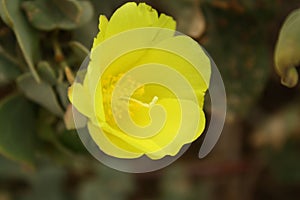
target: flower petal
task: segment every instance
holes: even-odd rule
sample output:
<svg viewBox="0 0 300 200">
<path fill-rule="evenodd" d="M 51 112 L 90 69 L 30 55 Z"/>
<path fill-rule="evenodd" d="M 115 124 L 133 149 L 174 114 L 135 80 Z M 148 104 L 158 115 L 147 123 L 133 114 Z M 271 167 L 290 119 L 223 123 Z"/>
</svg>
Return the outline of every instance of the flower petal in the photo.
<svg viewBox="0 0 300 200">
<path fill-rule="evenodd" d="M 165 109 L 169 110 L 168 117 L 167 115 L 169 121 L 166 125 L 157 136 L 150 139 L 157 144 L 162 148 L 154 152 L 146 152 L 146 155 L 152 159 L 159 159 L 164 156 L 169 155 L 173 156 L 177 154 L 184 145 L 192 142 L 200 136 L 204 129 L 205 125 L 205 118 L 204 113 L 201 108 L 191 101 L 181 100 L 180 109 L 176 105 L 177 103 L 175 99 L 164 99 L 159 102 L 164 106 Z M 178 120 L 179 115 L 181 120 L 179 122 Z M 180 124 L 177 126 L 174 124 Z"/>
<path fill-rule="evenodd" d="M 94 48 L 102 42 L 105 38 L 105 34 L 107 27 L 108 23 L 108 19 L 104 15 L 100 15 L 99 20 L 99 32 L 94 40 L 93 46 L 92 50 Z"/>
<path fill-rule="evenodd" d="M 125 142 L 121 141 L 117 138 L 113 138 L 113 143 L 107 136 L 107 135 L 91 122 L 88 122 L 88 129 L 90 134 L 92 138 L 101 150 L 108 155 L 120 158 L 135 158 L 139 157 L 143 154 L 141 153 L 135 153 L 137 150 L 129 144 Z M 126 145 L 127 149 L 122 149 L 118 147 L 118 144 Z M 111 138 L 113 137 L 112 135 Z"/>
<path fill-rule="evenodd" d="M 200 136 L 204 129 L 205 123 L 205 117 L 203 112 L 196 104 L 191 101 L 181 100 L 181 106 L 176 99 L 164 99 L 158 102 L 158 104 L 162 105 L 166 111 L 167 115 L 165 126 L 155 136 L 148 138 L 143 138 L 133 137 L 121 132 L 107 125 L 103 124 L 102 127 L 107 133 L 106 136 L 109 141 L 121 149 L 127 152 L 132 152 L 134 147 L 138 151 L 134 151 L 135 154 L 139 152 L 145 154 L 152 159 L 159 159 L 167 155 L 176 155 L 184 144 L 190 143 Z M 122 154 L 118 154 L 118 152 L 111 151 L 107 152 L 103 149 L 104 152 L 110 155 L 117 157 L 122 158 Z M 101 142 L 96 137 L 94 141 L 99 145 L 101 149 Z M 154 117 L 161 117 L 159 116 L 151 116 Z M 186 110 L 183 113 L 182 110 Z"/>
<path fill-rule="evenodd" d="M 159 17 L 157 22 L 154 25 L 153 23 L 153 27 L 157 27 L 162 28 L 174 30 L 176 29 L 176 22 L 173 18 L 162 13 Z"/>
<path fill-rule="evenodd" d="M 211 73 L 210 60 L 198 44 L 190 38 L 183 36 L 176 36 L 178 37 L 167 38 L 152 47 L 139 49 L 129 52 L 120 56 L 109 65 L 103 75 L 103 77 L 116 74 L 124 74 L 135 67 L 141 66 L 145 64 L 156 63 L 166 66 L 175 70 L 189 81 L 197 95 L 199 99 L 199 107 L 203 106 L 203 97 L 208 87 Z M 165 90 L 161 87 L 146 84 L 145 89 L 146 92 L 140 100 L 144 102 L 150 102 L 154 96 L 158 96 L 162 97 L 171 98 L 171 96 L 165 92 Z M 179 83 L 176 87 L 179 89 L 187 91 L 187 99 L 190 91 L 182 87 Z M 102 60 L 99 56 L 94 59 L 99 63 L 105 61 L 105 56 Z M 174 80 L 173 85 L 178 84 Z M 95 67 L 95 71 L 100 69 Z M 102 51 L 104 55 L 106 53 Z"/>
<path fill-rule="evenodd" d="M 78 111 L 84 115 L 89 118 L 93 118 L 94 111 L 93 110 L 91 98 L 89 91 L 82 85 L 78 83 L 74 82 L 72 86 L 69 87 L 68 92 L 68 97 L 71 103 L 75 106 Z"/>
<path fill-rule="evenodd" d="M 211 70 L 211 64 L 209 58 L 205 53 L 199 44 L 189 37 L 185 36 L 178 36 L 170 38 L 163 41 L 156 46 L 159 48 L 166 49 L 170 49 L 173 53 L 180 56 L 187 61 L 201 73 L 201 79 L 202 83 L 199 85 L 194 75 L 195 75 L 193 69 L 185 66 L 179 66 L 174 62 L 171 64 L 170 62 L 170 66 L 174 66 L 177 70 L 188 76 L 187 77 L 192 83 L 197 88 L 201 88 L 204 93 L 207 89 L 209 85 Z"/>
<path fill-rule="evenodd" d="M 115 11 L 108 23 L 108 21 L 106 17 L 102 15 L 99 18 L 99 29 L 100 31 L 94 41 L 93 49 L 98 45 L 104 40 L 109 38 L 112 36 L 125 31 L 134 29 L 138 28 L 149 27 L 157 27 L 175 30 L 176 26 L 176 22 L 174 21 L 172 17 L 162 14 L 158 17 L 157 11 L 150 6 L 144 3 L 139 3 L 138 5 L 134 2 L 130 2 L 125 4 L 121 7 Z"/>
<path fill-rule="evenodd" d="M 130 2 L 123 5 L 123 6 L 116 10 L 110 19 L 105 35 L 106 39 L 114 35 L 127 30 L 130 30 L 138 28 L 147 27 L 151 27 L 155 25 L 161 25 L 160 27 L 164 28 L 166 24 L 162 23 L 162 22 L 166 20 L 161 20 L 159 24 L 157 11 L 150 6 L 144 3 L 139 3 L 138 5 L 134 2 Z M 167 26 L 169 24 L 167 23 L 166 23 Z"/>
</svg>

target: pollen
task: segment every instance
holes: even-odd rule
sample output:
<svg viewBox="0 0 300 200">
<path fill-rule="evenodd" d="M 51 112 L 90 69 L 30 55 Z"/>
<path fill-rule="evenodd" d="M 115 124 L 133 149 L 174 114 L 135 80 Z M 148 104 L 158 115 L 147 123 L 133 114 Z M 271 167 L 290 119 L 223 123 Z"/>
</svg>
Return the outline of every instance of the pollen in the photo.
<svg viewBox="0 0 300 200">
<path fill-rule="evenodd" d="M 149 108 L 151 103 L 153 104 L 155 102 L 145 103 L 137 99 L 131 97 L 133 89 L 137 89 L 134 92 L 134 96 L 143 96 L 145 90 L 144 86 L 139 87 L 140 84 L 132 77 L 126 75 L 126 80 L 124 85 L 119 85 L 119 87 L 123 87 L 119 90 L 119 92 L 115 94 L 118 98 L 112 107 L 112 96 L 118 82 L 125 74 L 121 73 L 117 75 L 109 75 L 102 79 L 103 104 L 103 106 L 105 111 L 106 121 L 112 126 L 116 127 L 116 122 L 115 118 L 122 119 L 124 112 L 128 110 L 131 117 L 134 118 L 135 113 L 139 111 L 142 107 Z"/>
</svg>

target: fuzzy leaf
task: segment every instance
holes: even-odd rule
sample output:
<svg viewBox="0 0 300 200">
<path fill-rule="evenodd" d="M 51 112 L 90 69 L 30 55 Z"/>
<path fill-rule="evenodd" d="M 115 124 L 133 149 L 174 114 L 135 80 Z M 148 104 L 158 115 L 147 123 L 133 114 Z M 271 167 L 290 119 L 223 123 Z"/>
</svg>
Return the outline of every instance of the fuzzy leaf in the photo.
<svg viewBox="0 0 300 200">
<path fill-rule="evenodd" d="M 70 102 L 69 102 L 67 94 L 68 89 L 69 85 L 66 83 L 58 83 L 56 86 L 56 90 L 57 92 L 61 103 L 64 107 L 65 108 L 67 107 Z"/>
<path fill-rule="evenodd" d="M 40 77 L 35 69 L 34 64 L 39 58 L 38 35 L 37 31 L 32 28 L 28 23 L 20 8 L 21 0 L 0 0 L 0 15 L 3 20 L 14 32 L 25 59 L 28 65 L 35 80 L 38 82 L 40 81 Z"/>
<path fill-rule="evenodd" d="M 87 151 L 80 139 L 77 131 L 75 130 L 69 131 L 71 130 L 66 130 L 61 133 L 60 132 L 59 138 L 60 142 L 67 148 L 73 152 L 76 153 L 87 153 Z"/>
<path fill-rule="evenodd" d="M 34 124 L 35 124 L 33 107 L 28 101 L 21 96 L 17 95 L 13 95 L 6 98 L 0 102 L 0 153 L 4 155 L 13 160 L 19 161 L 25 164 L 33 166 L 34 152 L 34 139 L 35 141 L 34 132 L 35 129 Z"/>
<path fill-rule="evenodd" d="M 75 41 L 73 41 L 69 43 L 70 47 L 74 53 L 78 60 L 80 60 L 82 63 L 87 56 L 88 56 L 89 52 L 89 51 L 84 45 L 79 42 Z"/>
<path fill-rule="evenodd" d="M 54 85 L 55 85 L 57 81 L 56 80 L 56 76 L 55 72 L 51 67 L 49 63 L 45 61 L 42 61 L 38 63 L 38 71 L 42 79 L 48 83 L 53 86 Z"/>
<path fill-rule="evenodd" d="M 56 29 L 61 29 L 68 30 L 77 28 L 82 25 L 88 22 L 92 18 L 93 14 L 93 8 L 89 1 L 64 0 L 35 0 L 33 1 L 27 1 L 22 4 L 24 9 L 26 12 L 28 19 L 35 28 L 42 30 L 48 31 Z"/>
<path fill-rule="evenodd" d="M 17 79 L 17 83 L 20 89 L 24 92 L 25 96 L 52 112 L 54 114 L 58 116 L 63 116 L 63 111 L 61 107 L 58 102 L 56 95 L 51 85 L 45 82 L 36 83 L 33 78 L 31 74 L 24 74 Z"/>
</svg>

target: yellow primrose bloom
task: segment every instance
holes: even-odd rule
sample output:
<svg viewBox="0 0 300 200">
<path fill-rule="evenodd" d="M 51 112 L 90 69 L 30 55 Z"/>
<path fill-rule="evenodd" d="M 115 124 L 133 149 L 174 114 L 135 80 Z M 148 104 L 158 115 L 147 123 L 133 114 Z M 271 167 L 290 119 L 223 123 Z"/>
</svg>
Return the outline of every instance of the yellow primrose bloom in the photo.
<svg viewBox="0 0 300 200">
<path fill-rule="evenodd" d="M 204 96 L 209 84 L 211 71 L 209 59 L 197 42 L 186 36 L 175 34 L 176 24 L 172 17 L 162 14 L 158 15 L 157 11 L 144 3 L 137 4 L 130 2 L 117 9 L 109 20 L 101 14 L 99 27 L 100 31 L 95 39 L 91 52 L 89 65 L 83 83 L 74 83 L 69 89 L 69 99 L 78 111 L 88 118 L 87 127 L 92 138 L 101 150 L 108 155 L 119 158 L 136 158 L 145 155 L 152 159 L 159 159 L 168 155 L 173 156 L 179 152 L 183 145 L 190 143 L 197 139 L 203 131 L 205 126 L 205 116 L 203 110 Z"/>
</svg>

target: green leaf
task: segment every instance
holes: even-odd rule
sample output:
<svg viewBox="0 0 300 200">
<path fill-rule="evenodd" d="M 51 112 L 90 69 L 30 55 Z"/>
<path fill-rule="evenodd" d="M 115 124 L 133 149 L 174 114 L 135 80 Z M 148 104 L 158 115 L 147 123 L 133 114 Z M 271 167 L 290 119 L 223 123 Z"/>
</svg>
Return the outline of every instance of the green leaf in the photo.
<svg viewBox="0 0 300 200">
<path fill-rule="evenodd" d="M 0 55 L 0 86 L 3 85 L 4 85 L 15 80 L 20 74 L 21 73 L 17 65 L 14 63 L 10 61 L 4 57 Z"/>
<path fill-rule="evenodd" d="M 0 15 L 3 20 L 6 24 L 12 28 L 15 34 L 19 45 L 21 49 L 25 59 L 28 65 L 35 80 L 38 82 L 40 81 L 40 77 L 34 67 L 34 62 L 38 61 L 39 55 L 39 46 L 38 48 L 39 43 L 38 34 L 28 23 L 20 8 L 21 0 L 0 0 Z"/>
<path fill-rule="evenodd" d="M 93 14 L 93 8 L 89 1 L 64 0 L 35 0 L 33 1 L 25 1 L 22 5 L 26 12 L 28 19 L 32 24 L 36 28 L 42 30 L 48 31 L 56 29 L 63 29 L 68 30 L 77 28 L 82 25 L 88 22 L 92 18 Z"/>
<path fill-rule="evenodd" d="M 57 81 L 56 80 L 56 76 L 55 72 L 51 67 L 49 63 L 45 61 L 42 61 L 38 63 L 38 71 L 42 79 L 43 80 L 53 86 L 54 85 L 55 85 Z"/>
<path fill-rule="evenodd" d="M 50 84 L 47 83 L 42 81 L 43 82 L 38 83 L 33 79 L 32 75 L 27 73 L 28 74 L 24 74 L 17 79 L 17 83 L 20 89 L 24 92 L 25 96 L 52 112 L 54 114 L 58 116 L 63 116 L 63 111 L 59 103 L 58 102 L 56 95 L 53 89 Z"/>
<path fill-rule="evenodd" d="M 69 85 L 70 84 L 64 83 L 57 83 L 56 87 L 56 91 L 57 91 L 61 104 L 65 107 L 63 108 L 67 108 L 67 107 L 69 104 L 70 103 L 68 99 L 67 93 Z"/>
<path fill-rule="evenodd" d="M 87 152 L 80 139 L 76 130 L 69 131 L 64 129 L 62 130 L 57 127 L 57 119 L 53 118 L 53 116 L 45 110 L 40 110 L 39 117 L 37 123 L 37 134 L 39 139 L 46 142 L 51 145 L 52 150 L 46 153 L 49 154 L 56 159 L 65 162 L 65 156 L 72 156 L 76 153 L 87 153 Z M 45 150 L 48 148 L 44 145 L 38 150 Z M 64 128 L 62 125 L 60 128 Z"/>
<path fill-rule="evenodd" d="M 40 140 L 44 141 L 51 142 L 51 143 L 56 140 L 56 133 L 54 129 L 54 125 L 56 120 L 56 117 L 49 112 L 49 111 L 42 109 L 40 110 L 39 110 L 37 122 L 37 135 Z"/>
<path fill-rule="evenodd" d="M 32 105 L 21 96 L 17 95 L 13 95 L 6 98 L 0 102 L 0 153 L 6 156 L 11 159 L 18 161 L 31 166 L 33 165 L 34 155 L 34 145 L 35 135 L 34 137 L 35 126 L 34 113 Z"/>
<path fill-rule="evenodd" d="M 59 134 L 59 139 L 62 144 L 67 148 L 71 150 L 76 153 L 82 153 L 86 154 L 87 152 L 87 151 L 80 139 L 77 131 L 75 130 L 66 130 Z"/>
<path fill-rule="evenodd" d="M 282 84 L 288 87 L 294 87 L 298 82 L 298 73 L 296 67 L 300 65 L 300 9 L 297 9 L 290 14 L 285 21 L 280 31 L 279 37 L 276 45 L 275 54 L 275 66 L 278 74 L 280 75 Z"/>
<path fill-rule="evenodd" d="M 69 43 L 71 49 L 74 53 L 77 61 L 78 60 L 81 64 L 88 55 L 89 53 L 89 51 L 84 45 L 79 42 L 75 41 L 73 41 Z"/>
</svg>

